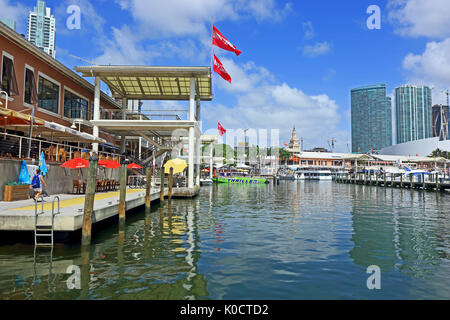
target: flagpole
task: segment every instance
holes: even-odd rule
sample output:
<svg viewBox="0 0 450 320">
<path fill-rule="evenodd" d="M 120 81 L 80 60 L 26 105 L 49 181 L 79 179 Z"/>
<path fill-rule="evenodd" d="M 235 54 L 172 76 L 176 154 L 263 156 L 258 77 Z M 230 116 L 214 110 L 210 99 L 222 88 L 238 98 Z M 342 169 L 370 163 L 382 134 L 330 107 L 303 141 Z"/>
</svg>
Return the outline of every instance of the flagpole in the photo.
<svg viewBox="0 0 450 320">
<path fill-rule="evenodd" d="M 211 17 L 211 93 L 213 97 L 214 95 L 214 83 L 213 72 L 214 74 L 213 66 L 214 48 L 213 43 L 212 45 L 213 35 L 213 31 L 214 33 L 213 26 L 214 26 L 213 17 Z"/>
</svg>

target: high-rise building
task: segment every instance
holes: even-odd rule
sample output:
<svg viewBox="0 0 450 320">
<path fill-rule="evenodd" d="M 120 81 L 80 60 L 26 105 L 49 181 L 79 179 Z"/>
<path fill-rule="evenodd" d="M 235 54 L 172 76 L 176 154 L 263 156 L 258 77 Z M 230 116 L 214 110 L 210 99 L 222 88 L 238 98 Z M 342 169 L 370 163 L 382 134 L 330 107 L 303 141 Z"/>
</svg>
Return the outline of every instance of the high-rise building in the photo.
<svg viewBox="0 0 450 320">
<path fill-rule="evenodd" d="M 28 28 L 27 39 L 48 54 L 55 58 L 56 54 L 55 49 L 55 19 L 53 15 L 51 15 L 51 9 L 46 7 L 45 2 L 38 0 L 34 10 L 29 13 L 28 24 Z"/>
<path fill-rule="evenodd" d="M 366 153 L 372 150 L 377 151 L 388 146 L 392 145 L 392 125 L 391 98 L 386 96 L 386 84 L 380 84 L 378 85 L 367 86 L 356 88 L 351 90 L 351 115 L 352 137 L 352 153 Z"/>
<path fill-rule="evenodd" d="M 0 23 L 1 22 L 7 25 L 7 26 L 15 31 L 16 31 L 16 21 L 12 19 L 0 19 Z"/>
<path fill-rule="evenodd" d="M 449 106 L 445 105 L 434 105 L 432 108 L 432 137 L 439 137 L 441 141 L 444 140 L 450 139 L 449 124 L 450 126 L 450 110 Z"/>
<path fill-rule="evenodd" d="M 431 89 L 427 86 L 404 85 L 395 89 L 396 123 L 397 144 L 406 142 L 424 139 L 432 137 L 432 96 Z"/>
</svg>

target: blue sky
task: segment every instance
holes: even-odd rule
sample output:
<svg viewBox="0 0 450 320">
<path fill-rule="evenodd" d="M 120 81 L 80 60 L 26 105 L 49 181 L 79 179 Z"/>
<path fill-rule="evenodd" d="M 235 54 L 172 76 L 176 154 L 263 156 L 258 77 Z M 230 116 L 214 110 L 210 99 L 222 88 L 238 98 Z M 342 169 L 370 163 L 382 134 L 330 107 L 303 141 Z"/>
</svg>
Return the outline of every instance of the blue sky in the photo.
<svg viewBox="0 0 450 320">
<path fill-rule="evenodd" d="M 96 1 L 80 0 L 50 1 L 46 2 L 57 19 L 57 59 L 70 67 L 87 64 L 68 56 L 72 54 L 99 64 L 194 65 L 210 65 L 210 23 L 213 16 L 216 27 L 243 52 L 238 58 L 232 53 L 216 48 L 215 52 L 233 78 L 231 86 L 216 75 L 214 82 L 215 96 L 213 102 L 204 102 L 202 110 L 203 129 L 215 134 L 218 120 L 227 129 L 250 128 L 280 129 L 280 142 L 289 141 L 292 125 L 296 126 L 298 136 L 304 137 L 304 148 L 327 147 L 327 141 L 332 137 L 337 138 L 336 151 L 346 152 L 351 140 L 350 123 L 350 89 L 359 86 L 386 82 L 390 95 L 396 86 L 408 83 L 434 86 L 434 103 L 443 102 L 443 95 L 440 88 L 447 88 L 450 80 L 450 2 L 446 0 L 368 0 L 327 1 L 237 0 L 166 0 L 136 0 Z M 35 4 L 34 0 L 0 0 L 4 15 L 17 19 L 19 32 L 25 33 L 27 13 Z M 66 29 L 66 7 L 76 3 L 81 9 L 81 30 Z M 370 15 L 365 12 L 370 5 L 378 5 L 381 10 L 381 30 L 369 30 L 365 24 Z M 166 103 L 157 106 L 167 108 L 187 108 L 187 103 Z"/>
</svg>

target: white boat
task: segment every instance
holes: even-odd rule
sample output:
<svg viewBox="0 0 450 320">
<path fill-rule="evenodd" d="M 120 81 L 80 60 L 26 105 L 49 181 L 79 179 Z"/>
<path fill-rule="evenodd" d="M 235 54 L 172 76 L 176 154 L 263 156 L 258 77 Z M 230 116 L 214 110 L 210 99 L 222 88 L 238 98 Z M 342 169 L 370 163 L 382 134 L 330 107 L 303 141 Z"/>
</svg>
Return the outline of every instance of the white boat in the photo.
<svg viewBox="0 0 450 320">
<path fill-rule="evenodd" d="M 211 185 L 213 184 L 213 180 L 212 180 L 208 178 L 209 179 L 200 179 L 200 184 L 203 185 Z"/>
<path fill-rule="evenodd" d="M 312 180 L 327 181 L 331 181 L 332 179 L 332 172 L 328 170 L 316 170 L 314 171 L 311 170 L 307 171 L 302 171 L 298 173 L 296 173 L 304 176 L 304 180 Z"/>
</svg>

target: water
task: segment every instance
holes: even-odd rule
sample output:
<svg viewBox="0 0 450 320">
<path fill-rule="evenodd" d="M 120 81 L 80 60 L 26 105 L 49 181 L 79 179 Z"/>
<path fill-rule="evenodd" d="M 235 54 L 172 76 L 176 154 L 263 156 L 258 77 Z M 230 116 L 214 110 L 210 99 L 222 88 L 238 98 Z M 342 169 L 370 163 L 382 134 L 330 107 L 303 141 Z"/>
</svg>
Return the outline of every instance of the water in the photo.
<svg viewBox="0 0 450 320">
<path fill-rule="evenodd" d="M 142 212 L 129 217 L 124 232 L 119 232 L 115 224 L 95 235 L 88 262 L 77 244 L 56 245 L 52 253 L 52 269 L 48 262 L 50 250 L 36 251 L 36 264 L 33 246 L 24 244 L 0 247 L 0 299 L 450 299 L 450 240 L 449 195 L 431 192 L 403 190 L 378 187 L 340 184 L 329 182 L 299 182 L 281 181 L 279 185 L 218 185 L 202 188 L 200 196 L 192 200 L 175 200 L 160 207 L 155 204 L 149 216 Z M 375 264 L 381 268 L 381 290 L 368 290 L 366 268 Z"/>
</svg>

